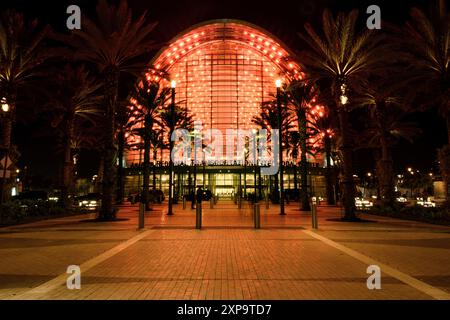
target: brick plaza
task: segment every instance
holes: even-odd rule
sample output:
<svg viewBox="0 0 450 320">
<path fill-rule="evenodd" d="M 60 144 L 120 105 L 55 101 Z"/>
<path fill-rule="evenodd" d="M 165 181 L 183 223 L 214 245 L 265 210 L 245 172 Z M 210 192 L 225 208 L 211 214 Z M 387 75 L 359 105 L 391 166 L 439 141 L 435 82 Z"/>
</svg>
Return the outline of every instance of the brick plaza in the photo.
<svg viewBox="0 0 450 320">
<path fill-rule="evenodd" d="M 144 230 L 137 230 L 138 206 L 125 205 L 120 208 L 118 216 L 122 220 L 113 222 L 92 222 L 93 214 L 54 219 L 0 229 L 0 299 L 256 299 L 450 299 L 450 227 L 366 215 L 362 217 L 372 222 L 352 223 L 333 221 L 342 215 L 339 207 L 318 206 L 319 230 L 311 230 L 311 214 L 297 210 L 298 203 L 288 204 L 286 216 L 279 216 L 277 205 L 266 209 L 264 202 L 261 207 L 261 229 L 254 230 L 251 207 L 245 203 L 240 210 L 232 201 L 221 200 L 213 210 L 204 204 L 203 230 L 195 230 L 195 210 L 176 205 L 173 216 L 166 216 L 166 205 L 155 205 L 152 212 L 146 213 L 146 226 Z M 366 268 L 373 264 L 381 266 L 381 290 L 369 290 L 366 285 L 367 277 Z M 66 285 L 68 265 L 78 265 L 81 269 L 81 290 L 69 290 Z"/>
</svg>

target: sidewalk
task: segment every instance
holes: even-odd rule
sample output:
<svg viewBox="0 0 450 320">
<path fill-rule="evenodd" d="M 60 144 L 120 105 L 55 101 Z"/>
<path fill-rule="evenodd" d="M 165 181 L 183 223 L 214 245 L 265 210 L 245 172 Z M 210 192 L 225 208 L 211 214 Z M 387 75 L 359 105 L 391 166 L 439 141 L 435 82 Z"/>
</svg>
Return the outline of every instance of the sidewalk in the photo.
<svg viewBox="0 0 450 320">
<path fill-rule="evenodd" d="M 220 201 L 214 209 L 209 209 L 209 203 L 204 203 L 203 230 L 195 230 L 195 210 L 183 210 L 179 204 L 174 207 L 175 216 L 165 215 L 166 206 L 154 206 L 154 211 L 146 214 L 146 230 L 137 231 L 138 206 L 122 206 L 118 216 L 127 220 L 104 223 L 83 221 L 90 216 L 81 216 L 43 221 L 31 224 L 0 229 L 0 298 L 5 299 L 417 299 L 450 298 L 450 228 L 368 215 L 363 218 L 374 221 L 367 223 L 346 223 L 327 220 L 341 216 L 340 208 L 319 206 L 319 230 L 312 231 L 310 214 L 298 211 L 298 202 L 288 205 L 286 217 L 278 215 L 279 207 L 273 206 L 268 210 L 261 204 L 261 230 L 253 229 L 250 206 L 244 205 L 240 211 L 232 202 Z M 382 290 L 367 290 L 367 265 L 376 263 L 382 268 Z M 81 290 L 67 290 L 65 269 L 70 265 L 81 265 Z"/>
</svg>

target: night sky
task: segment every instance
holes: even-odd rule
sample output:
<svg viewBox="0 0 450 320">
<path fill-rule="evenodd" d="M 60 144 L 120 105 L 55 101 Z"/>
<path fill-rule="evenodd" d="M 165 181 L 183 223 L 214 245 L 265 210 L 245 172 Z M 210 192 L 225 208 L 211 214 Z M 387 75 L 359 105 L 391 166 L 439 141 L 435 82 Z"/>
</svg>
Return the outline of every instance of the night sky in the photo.
<svg viewBox="0 0 450 320">
<path fill-rule="evenodd" d="M 164 0 L 128 0 L 136 15 L 146 10 L 150 21 L 158 21 L 159 23 L 154 33 L 155 39 L 158 43 L 163 43 L 194 24 L 213 19 L 225 18 L 246 20 L 271 32 L 294 50 L 302 50 L 302 45 L 297 33 L 303 30 L 303 25 L 307 21 L 319 27 L 322 12 L 325 7 L 330 7 L 334 12 L 356 8 L 360 10 L 360 22 L 365 24 L 366 16 L 365 12 L 368 5 L 376 4 L 381 7 L 382 19 L 401 25 L 408 19 L 410 8 L 414 6 L 427 10 L 435 1 L 413 0 L 368 1 L 364 0 L 334 0 L 258 1 L 228 0 L 224 1 L 204 0 L 174 0 L 170 1 Z M 403 141 L 394 150 L 396 170 L 401 170 L 408 166 L 428 171 L 435 167 L 436 149 L 446 143 L 445 125 L 434 109 L 427 112 L 410 116 L 411 120 L 417 122 L 423 131 L 422 135 L 412 144 Z M 41 118 L 18 124 L 15 131 L 15 140 L 22 154 L 21 164 L 29 166 L 32 174 L 55 179 L 58 173 L 59 159 L 53 146 L 54 137 L 45 134 L 45 129 L 48 125 Z M 49 23 L 55 30 L 64 31 L 67 17 L 66 11 L 67 5 L 78 4 L 84 13 L 91 15 L 95 12 L 96 1 L 58 0 L 57 2 L 48 0 L 24 0 L 8 1 L 2 0 L 0 8 L 13 7 L 26 13 L 27 17 L 36 17 L 43 23 Z M 86 152 L 82 155 L 80 172 L 81 176 L 91 176 L 97 172 L 98 154 Z M 359 167 L 361 172 L 373 170 L 372 152 L 360 151 L 355 154 L 355 167 Z"/>
</svg>

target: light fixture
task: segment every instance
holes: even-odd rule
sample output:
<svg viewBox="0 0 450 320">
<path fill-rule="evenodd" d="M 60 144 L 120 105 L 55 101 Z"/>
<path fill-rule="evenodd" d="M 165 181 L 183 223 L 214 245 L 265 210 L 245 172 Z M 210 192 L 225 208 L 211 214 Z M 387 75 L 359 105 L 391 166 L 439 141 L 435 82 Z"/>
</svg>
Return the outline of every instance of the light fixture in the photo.
<svg viewBox="0 0 450 320">
<path fill-rule="evenodd" d="M 340 97 L 340 101 L 341 105 L 346 105 L 348 102 L 348 97 L 344 95 L 341 95 Z"/>
<path fill-rule="evenodd" d="M 171 88 L 176 88 L 176 84 L 177 84 L 175 80 L 172 80 L 171 83 Z"/>
<path fill-rule="evenodd" d="M 2 98 L 1 101 L 1 108 L 3 112 L 9 112 L 10 108 L 9 104 L 6 102 L 6 98 Z"/>
<path fill-rule="evenodd" d="M 282 84 L 282 83 L 281 79 L 277 79 L 275 82 L 275 84 L 277 88 L 281 88 Z"/>
</svg>

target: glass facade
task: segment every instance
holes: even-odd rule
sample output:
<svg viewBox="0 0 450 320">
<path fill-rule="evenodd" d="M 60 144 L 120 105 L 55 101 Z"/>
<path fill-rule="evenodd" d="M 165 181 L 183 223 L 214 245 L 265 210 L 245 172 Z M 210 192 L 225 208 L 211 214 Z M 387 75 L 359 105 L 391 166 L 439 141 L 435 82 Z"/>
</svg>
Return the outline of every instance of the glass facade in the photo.
<svg viewBox="0 0 450 320">
<path fill-rule="evenodd" d="M 237 133 L 229 130 L 250 130 L 258 127 L 252 123 L 253 117 L 259 114 L 261 103 L 275 98 L 276 90 L 275 82 L 278 78 L 283 82 L 293 79 L 302 79 L 304 75 L 288 50 L 276 38 L 257 27 L 243 22 L 232 20 L 219 20 L 196 26 L 176 37 L 156 55 L 151 64 L 152 68 L 146 73 L 146 81 L 158 81 L 169 88 L 171 80 L 176 80 L 176 103 L 188 109 L 195 121 L 201 121 L 203 132 L 210 129 L 217 129 L 221 131 L 224 139 L 232 140 Z M 194 179 L 194 172 L 190 172 L 188 177 L 185 170 L 175 175 L 175 186 L 180 185 L 179 190 L 188 185 L 203 185 L 220 194 L 234 193 L 242 186 L 254 188 L 255 183 L 252 171 L 241 167 L 239 172 L 230 172 L 205 168 L 206 173 L 201 173 L 203 167 L 199 166 Z M 141 147 L 129 151 L 127 158 L 127 167 L 142 163 L 143 156 Z M 169 162 L 168 150 L 156 150 L 150 154 L 151 161 Z M 156 178 L 160 189 L 165 190 L 167 177 L 161 171 Z M 291 175 L 286 173 L 285 187 L 289 188 L 293 184 Z M 129 144 L 139 144 L 139 137 L 129 137 Z M 266 186 L 269 182 L 267 177 L 261 180 L 262 187 Z M 285 159 L 290 160 L 287 153 Z M 133 183 L 137 188 L 138 182 Z"/>
</svg>

